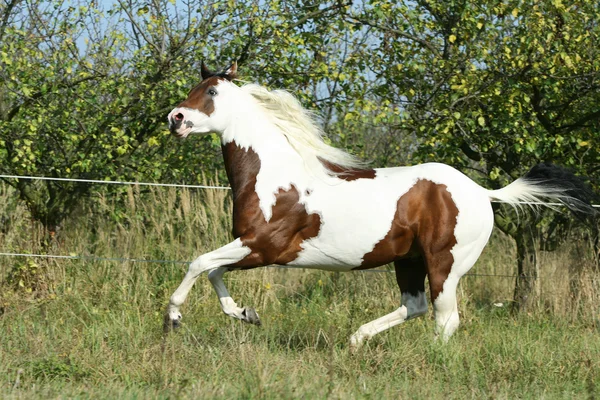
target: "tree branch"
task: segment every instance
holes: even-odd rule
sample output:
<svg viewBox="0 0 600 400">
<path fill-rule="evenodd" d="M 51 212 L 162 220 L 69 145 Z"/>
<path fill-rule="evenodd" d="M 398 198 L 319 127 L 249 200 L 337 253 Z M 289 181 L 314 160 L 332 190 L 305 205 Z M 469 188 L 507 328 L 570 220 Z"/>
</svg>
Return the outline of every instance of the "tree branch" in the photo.
<svg viewBox="0 0 600 400">
<path fill-rule="evenodd" d="M 359 23 L 365 25 L 384 31 L 390 32 L 400 36 L 418 43 L 427 49 L 436 56 L 440 57 L 440 53 L 436 47 L 427 41 L 418 37 L 396 29 L 390 27 L 384 26 L 359 18 L 353 17 L 348 17 L 355 23 Z"/>
<path fill-rule="evenodd" d="M 309 20 L 314 19 L 324 14 L 329 11 L 339 9 L 347 6 L 348 4 L 341 2 L 337 2 L 339 3 L 333 5 L 307 14 L 301 18 L 293 24 L 288 26 L 287 29 L 290 30 L 302 25 Z M 349 2 L 350 5 L 353 2 Z"/>
<path fill-rule="evenodd" d="M 11 0 L 6 6 L 6 7 L 3 12 L 2 20 L 0 24 L 0 42 L 2 41 L 5 31 L 7 25 L 13 9 L 21 0 Z"/>
<path fill-rule="evenodd" d="M 569 131 L 582 127 L 588 122 L 596 120 L 600 120 L 600 110 L 591 113 L 581 118 L 577 121 L 571 124 L 563 125 L 557 128 L 557 130 L 564 130 Z"/>
<path fill-rule="evenodd" d="M 131 23 L 133 28 L 141 35 L 148 45 L 150 45 L 156 52 L 156 54 L 160 55 L 161 53 L 160 49 L 157 47 L 155 43 L 146 36 L 143 30 L 139 27 L 129 9 L 125 6 L 121 0 L 118 0 L 118 2 L 121 7 L 125 12 L 129 18 L 130 22 Z"/>
<path fill-rule="evenodd" d="M 541 106 L 542 96 L 540 91 L 537 86 L 533 85 L 532 87 L 533 91 L 533 95 L 531 103 L 533 108 L 536 113 L 538 119 L 542 125 L 548 132 L 553 133 L 555 132 L 555 128 L 551 121 L 545 114 Z"/>
</svg>

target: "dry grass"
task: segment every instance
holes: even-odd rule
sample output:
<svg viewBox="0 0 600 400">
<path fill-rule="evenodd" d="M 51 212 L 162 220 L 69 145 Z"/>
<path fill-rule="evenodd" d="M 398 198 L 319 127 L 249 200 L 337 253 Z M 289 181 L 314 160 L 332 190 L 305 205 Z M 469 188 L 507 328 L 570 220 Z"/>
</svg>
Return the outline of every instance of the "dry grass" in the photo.
<svg viewBox="0 0 600 400">
<path fill-rule="evenodd" d="M 161 327 L 162 313 L 169 297 L 179 283 L 187 266 L 180 264 L 78 260 L 56 261 L 1 258 L 0 390 L 6 398 L 38 397 L 159 398 L 482 398 L 571 398 L 597 395 L 600 373 L 599 274 L 594 272 L 588 244 L 574 243 L 553 253 L 540 253 L 541 273 L 537 311 L 527 315 L 511 316 L 506 307 L 512 297 L 514 278 L 479 276 L 464 277 L 460 287 L 461 328 L 447 346 L 432 341 L 433 323 L 430 316 L 415 320 L 375 337 L 360 354 L 352 355 L 347 348 L 347 338 L 358 326 L 397 307 L 400 298 L 393 273 L 336 273 L 268 268 L 229 274 L 226 282 L 237 301 L 258 308 L 264 327 L 247 326 L 223 316 L 207 279 L 200 279 L 184 307 L 184 327 L 177 333 L 163 338 Z M 183 191 L 158 189 L 140 193 L 138 188 L 129 188 L 116 195 L 99 194 L 81 207 L 49 247 L 54 254 L 94 254 L 102 257 L 187 260 L 229 241 L 231 203 L 228 191 Z M 1 216 L 9 216 L 10 222 L 0 235 L 0 250 L 38 252 L 42 232 L 8 189 L 0 187 Z M 497 232 L 472 273 L 478 274 L 515 275 L 514 246 L 510 240 Z"/>
</svg>

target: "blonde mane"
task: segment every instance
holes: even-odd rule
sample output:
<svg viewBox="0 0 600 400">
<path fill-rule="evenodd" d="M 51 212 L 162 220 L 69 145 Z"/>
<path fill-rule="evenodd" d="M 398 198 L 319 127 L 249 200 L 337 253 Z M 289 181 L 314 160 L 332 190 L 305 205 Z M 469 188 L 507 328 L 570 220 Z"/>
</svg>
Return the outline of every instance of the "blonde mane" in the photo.
<svg viewBox="0 0 600 400">
<path fill-rule="evenodd" d="M 295 96 L 284 90 L 269 90 L 257 84 L 246 84 L 240 88 L 251 95 L 265 111 L 273 123 L 279 128 L 290 144 L 309 165 L 315 162 L 321 165 L 319 159 L 336 165 L 344 169 L 352 170 L 365 168 L 367 164 L 352 155 L 329 145 L 323 140 L 324 132 L 317 122 L 317 116 L 302 106 Z"/>
</svg>

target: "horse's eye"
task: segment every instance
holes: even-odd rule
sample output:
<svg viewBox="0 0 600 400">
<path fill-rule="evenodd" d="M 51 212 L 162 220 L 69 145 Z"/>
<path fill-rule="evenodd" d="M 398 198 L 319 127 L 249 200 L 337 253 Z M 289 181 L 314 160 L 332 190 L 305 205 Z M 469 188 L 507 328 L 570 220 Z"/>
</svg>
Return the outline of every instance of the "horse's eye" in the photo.
<svg viewBox="0 0 600 400">
<path fill-rule="evenodd" d="M 213 88 L 209 88 L 208 90 L 208 94 L 211 96 L 215 96 L 217 95 L 217 91 Z"/>
</svg>

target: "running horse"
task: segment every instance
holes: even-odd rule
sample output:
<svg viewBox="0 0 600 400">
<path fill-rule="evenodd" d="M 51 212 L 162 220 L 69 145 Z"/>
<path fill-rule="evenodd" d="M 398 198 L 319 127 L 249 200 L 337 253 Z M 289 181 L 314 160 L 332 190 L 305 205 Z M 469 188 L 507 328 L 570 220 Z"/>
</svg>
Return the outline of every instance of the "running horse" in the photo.
<svg viewBox="0 0 600 400">
<path fill-rule="evenodd" d="M 491 201 L 496 200 L 516 206 L 521 202 L 539 203 L 559 201 L 573 208 L 591 212 L 592 208 L 573 195 L 572 176 L 557 167 L 541 164 L 499 191 L 484 189 L 458 170 L 444 164 L 430 163 L 407 167 L 371 169 L 352 156 L 325 143 L 322 131 L 311 112 L 303 108 L 294 96 L 284 90 L 270 90 L 255 84 L 235 85 L 237 67 L 235 63 L 224 71 L 213 74 L 203 63 L 201 70 L 202 81 L 190 91 L 188 98 L 170 112 L 168 118 L 170 132 L 179 139 L 194 134 L 220 134 L 225 167 L 233 194 L 233 241 L 194 260 L 180 285 L 171 297 L 165 319 L 165 329 L 179 326 L 182 316 L 179 310 L 196 280 L 205 271 L 226 315 L 260 326 L 259 316 L 253 308 L 237 306 L 223 282 L 224 272 L 274 264 L 337 271 L 349 271 L 373 268 L 394 262 L 397 282 L 401 292 L 401 305 L 395 311 L 361 326 L 350 338 L 351 347 L 357 348 L 367 339 L 389 328 L 426 313 L 429 308 L 424 287 L 427 276 L 435 317 L 435 336 L 447 340 L 459 326 L 456 292 L 459 281 L 473 266 L 489 239 L 494 223 Z"/>
</svg>

